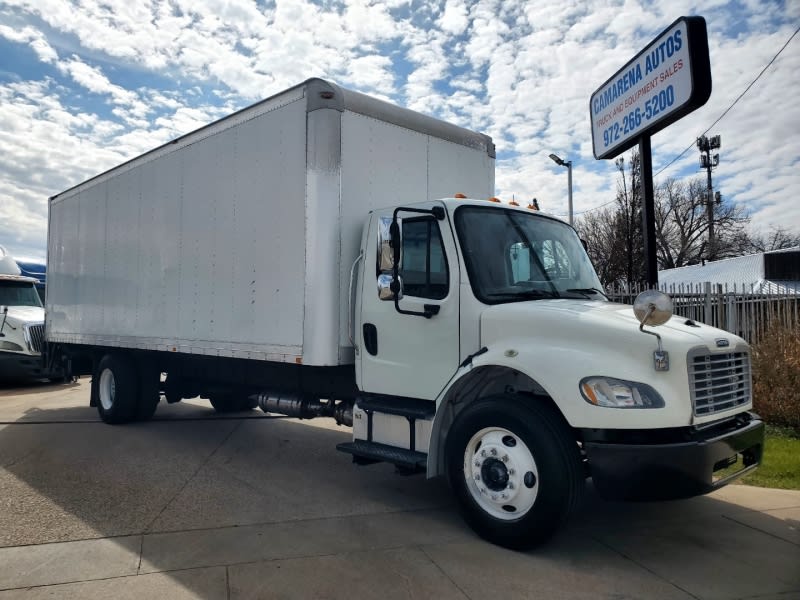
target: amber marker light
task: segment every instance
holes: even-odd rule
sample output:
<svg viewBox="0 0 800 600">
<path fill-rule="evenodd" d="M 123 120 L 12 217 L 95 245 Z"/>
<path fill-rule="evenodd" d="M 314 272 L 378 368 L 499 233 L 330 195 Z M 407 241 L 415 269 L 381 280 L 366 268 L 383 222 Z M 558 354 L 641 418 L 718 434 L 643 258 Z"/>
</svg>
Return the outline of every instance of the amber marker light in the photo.
<svg viewBox="0 0 800 600">
<path fill-rule="evenodd" d="M 590 386 L 585 383 L 582 386 L 583 391 L 586 396 L 593 404 L 597 405 L 598 401 L 596 397 L 594 392 Z"/>
<path fill-rule="evenodd" d="M 499 203 L 502 201 L 498 198 L 496 197 L 492 197 L 488 199 L 490 202 Z"/>
<path fill-rule="evenodd" d="M 453 194 L 455 195 L 453 197 L 457 199 L 465 199 L 468 197 L 462 193 L 458 192 L 460 193 Z"/>
</svg>

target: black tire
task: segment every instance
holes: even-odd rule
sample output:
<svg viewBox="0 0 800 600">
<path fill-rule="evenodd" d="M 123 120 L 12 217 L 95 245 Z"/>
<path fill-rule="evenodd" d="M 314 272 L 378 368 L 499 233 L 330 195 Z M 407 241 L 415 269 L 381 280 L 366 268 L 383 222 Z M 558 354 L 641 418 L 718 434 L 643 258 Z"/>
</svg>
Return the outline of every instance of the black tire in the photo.
<svg viewBox="0 0 800 600">
<path fill-rule="evenodd" d="M 210 401 L 217 413 L 230 413 L 251 410 L 257 406 L 257 402 L 249 397 L 243 395 L 225 394 L 218 394 L 211 397 Z"/>
<path fill-rule="evenodd" d="M 459 414 L 451 429 L 446 442 L 447 475 L 464 519 L 484 539 L 498 545 L 517 550 L 529 549 L 547 540 L 565 521 L 578 504 L 585 484 L 578 445 L 564 419 L 548 405 L 531 399 L 499 394 L 477 402 Z"/>
<path fill-rule="evenodd" d="M 120 354 L 102 356 L 92 377 L 91 388 L 91 399 L 103 421 L 110 424 L 123 424 L 131 421 L 135 417 L 139 396 L 139 383 L 134 362 L 127 356 Z"/>
<path fill-rule="evenodd" d="M 134 418 L 139 421 L 146 421 L 152 418 L 160 401 L 160 373 L 153 362 L 147 361 L 142 361 L 139 365 L 140 392 Z"/>
</svg>

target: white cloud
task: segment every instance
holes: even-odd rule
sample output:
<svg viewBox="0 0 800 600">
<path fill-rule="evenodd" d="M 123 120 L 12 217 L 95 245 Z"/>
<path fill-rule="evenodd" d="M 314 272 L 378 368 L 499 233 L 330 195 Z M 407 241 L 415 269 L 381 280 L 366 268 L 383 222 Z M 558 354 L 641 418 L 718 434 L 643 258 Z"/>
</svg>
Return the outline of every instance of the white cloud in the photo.
<svg viewBox="0 0 800 600">
<path fill-rule="evenodd" d="M 654 166 L 659 169 L 688 146 L 727 108 L 795 30 L 800 4 L 775 5 L 749 0 L 733 5 L 723 0 L 709 0 L 700 7 L 688 0 L 659 5 L 631 0 L 543 3 L 522 1 L 408 0 L 284 0 L 269 5 L 247 0 L 88 0 L 77 5 L 69 0 L 4 0 L 0 36 L 39 61 L 44 75 L 33 76 L 12 64 L 0 73 L 0 144 L 13 150 L 0 156 L 0 244 L 11 240 L 29 248 L 43 247 L 47 196 L 245 105 L 316 75 L 492 135 L 498 148 L 497 190 L 503 197 L 528 200 L 535 195 L 545 210 L 566 214 L 566 172 L 546 158 L 553 151 L 573 161 L 575 211 L 589 210 L 612 199 L 616 172 L 611 161 L 593 160 L 587 100 L 592 92 L 679 15 L 703 13 L 707 18 L 714 88 L 708 104 L 653 137 Z M 765 76 L 711 132 L 723 135 L 722 159 L 713 179 L 726 198 L 748 204 L 755 228 L 778 223 L 800 230 L 799 139 L 797 135 L 800 55 L 796 38 Z M 697 152 L 693 149 L 660 176 L 696 174 Z"/>
</svg>

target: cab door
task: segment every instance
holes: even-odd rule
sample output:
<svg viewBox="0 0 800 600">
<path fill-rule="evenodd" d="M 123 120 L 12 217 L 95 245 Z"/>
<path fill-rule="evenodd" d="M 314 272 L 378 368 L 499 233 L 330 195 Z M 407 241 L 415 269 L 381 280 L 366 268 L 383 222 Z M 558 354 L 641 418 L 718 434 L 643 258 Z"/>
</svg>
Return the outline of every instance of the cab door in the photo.
<svg viewBox="0 0 800 600">
<path fill-rule="evenodd" d="M 392 217 L 391 211 L 373 213 L 365 243 L 366 250 L 359 290 L 360 303 L 356 307 L 360 317 L 357 321 L 357 381 L 361 390 L 369 393 L 386 394 L 434 400 L 459 366 L 459 344 L 458 257 L 449 216 L 443 209 L 438 213 L 444 218 L 401 210 L 402 247 L 399 274 L 403 285 L 402 296 L 396 306 L 393 299 L 380 297 L 379 278 L 390 276 L 390 272 L 381 271 L 378 253 L 381 224 L 386 232 Z M 414 209 L 429 209 L 441 203 L 414 204 Z"/>
</svg>

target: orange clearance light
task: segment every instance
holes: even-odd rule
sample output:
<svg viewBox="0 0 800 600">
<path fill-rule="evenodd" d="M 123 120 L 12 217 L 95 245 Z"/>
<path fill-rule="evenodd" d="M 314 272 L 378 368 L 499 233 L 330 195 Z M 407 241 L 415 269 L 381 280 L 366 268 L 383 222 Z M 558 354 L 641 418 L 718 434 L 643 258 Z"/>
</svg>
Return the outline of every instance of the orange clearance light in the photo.
<svg viewBox="0 0 800 600">
<path fill-rule="evenodd" d="M 453 197 L 457 199 L 465 199 L 468 197 L 462 193 L 458 192 L 460 193 L 453 194 L 455 195 Z"/>
<path fill-rule="evenodd" d="M 520 206 L 516 201 L 512 199 L 513 200 L 509 202 L 510 207 L 511 206 Z"/>
<path fill-rule="evenodd" d="M 499 203 L 502 201 L 498 198 L 496 197 L 492 197 L 488 199 L 490 202 Z"/>
<path fill-rule="evenodd" d="M 532 210 L 539 210 L 532 204 L 528 204 L 527 207 L 527 209 Z"/>
<path fill-rule="evenodd" d="M 584 383 L 582 386 L 582 388 L 585 394 L 593 404 L 598 405 L 598 401 L 596 396 L 590 386 Z"/>
</svg>

